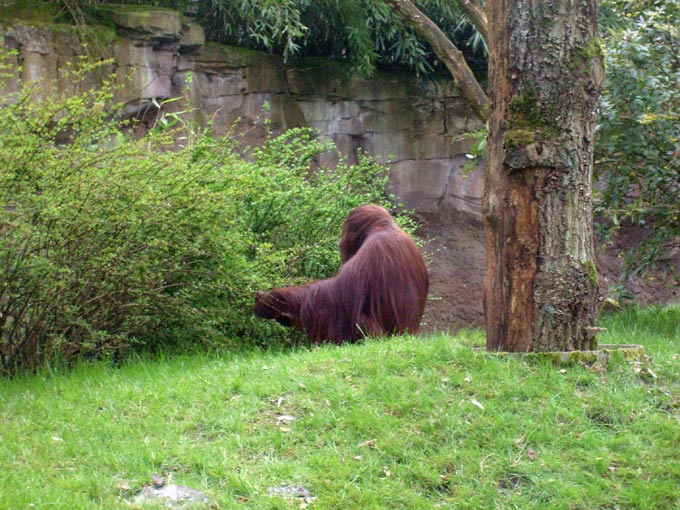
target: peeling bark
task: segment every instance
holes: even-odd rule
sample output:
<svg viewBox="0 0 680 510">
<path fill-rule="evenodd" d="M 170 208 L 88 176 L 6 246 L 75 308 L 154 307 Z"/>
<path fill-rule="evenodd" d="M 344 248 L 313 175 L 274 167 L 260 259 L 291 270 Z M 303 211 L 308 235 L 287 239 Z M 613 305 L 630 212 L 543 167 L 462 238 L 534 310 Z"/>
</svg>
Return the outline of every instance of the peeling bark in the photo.
<svg viewBox="0 0 680 510">
<path fill-rule="evenodd" d="M 602 66 L 596 34 L 597 0 L 541 2 L 537 0 L 495 0 L 488 2 L 491 87 L 488 154 L 483 207 L 487 250 L 487 265 L 485 279 L 485 308 L 487 324 L 487 349 L 492 350 L 525 351 L 586 350 L 595 346 L 591 332 L 596 320 L 598 289 L 594 259 L 592 221 L 592 192 L 593 135 L 602 76 Z"/>
</svg>

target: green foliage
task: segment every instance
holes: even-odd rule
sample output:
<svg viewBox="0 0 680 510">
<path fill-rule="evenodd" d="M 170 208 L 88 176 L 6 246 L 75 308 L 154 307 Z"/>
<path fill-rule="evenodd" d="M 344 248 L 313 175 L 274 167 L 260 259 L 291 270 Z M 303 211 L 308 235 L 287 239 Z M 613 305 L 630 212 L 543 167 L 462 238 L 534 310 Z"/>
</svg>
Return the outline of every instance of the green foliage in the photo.
<svg viewBox="0 0 680 510">
<path fill-rule="evenodd" d="M 627 275 L 653 264 L 663 252 L 667 242 L 680 235 L 680 98 L 678 92 L 680 85 L 680 7 L 674 2 L 650 0 L 626 1 L 609 0 L 603 6 L 606 44 L 604 46 L 607 76 L 596 149 L 596 170 L 598 179 L 604 184 L 597 209 L 601 229 L 607 234 L 615 233 L 622 223 L 648 226 L 651 235 L 638 252 L 627 256 Z"/>
<path fill-rule="evenodd" d="M 422 73 L 441 67 L 431 49 L 405 22 L 380 0 L 201 0 L 197 1 L 143 0 L 128 0 L 123 3 L 159 5 L 180 9 L 183 13 L 191 15 L 205 28 L 208 40 L 238 46 L 274 52 L 287 58 L 294 57 L 325 56 L 350 61 L 363 73 L 370 73 L 378 65 L 406 65 Z M 486 50 L 484 42 L 458 8 L 457 3 L 443 0 L 421 0 L 416 2 L 464 52 L 471 62 L 473 68 L 483 75 L 485 71 L 484 55 Z M 104 3 L 121 3 L 119 0 L 108 2 L 100 0 L 59 0 L 72 12 L 76 12 L 74 4 L 81 5 L 81 10 Z"/>
<path fill-rule="evenodd" d="M 38 83 L 26 86 L 0 103 L 0 373 L 86 356 L 110 355 L 136 344 L 150 349 L 169 344 L 221 345 L 227 337 L 232 342 L 259 342 L 284 335 L 271 324 L 252 319 L 251 307 L 256 290 L 330 275 L 338 266 L 337 243 L 342 222 L 350 209 L 367 202 L 387 204 L 384 189 L 386 169 L 364 156 L 355 167 L 341 162 L 334 173 L 324 168 L 313 171 L 315 158 L 331 147 L 303 129 L 290 131 L 244 157 L 232 138 L 217 138 L 171 118 L 140 140 L 133 139 L 115 120 L 116 109 L 110 84 L 70 96 L 58 92 L 54 84 Z M 76 79 L 97 70 L 92 66 L 74 72 Z M 185 136 L 184 148 L 176 149 L 174 136 Z M 165 128 L 175 122 L 175 130 Z"/>
<path fill-rule="evenodd" d="M 484 344 L 483 334 L 469 331 L 458 336 L 402 337 L 351 345 L 244 354 L 199 355 L 135 360 L 115 368 L 106 364 L 80 365 L 73 370 L 0 380 L 0 505 L 6 509 L 113 510 L 138 507 L 132 500 L 155 473 L 204 492 L 213 503 L 198 508 L 265 510 L 301 508 L 303 501 L 269 496 L 268 487 L 303 485 L 316 499 L 308 506 L 316 510 L 452 509 L 593 510 L 633 509 L 670 510 L 680 506 L 680 453 L 678 449 L 678 420 L 680 416 L 680 308 L 632 310 L 606 317 L 603 342 L 643 343 L 648 359 L 636 364 L 621 359 L 607 367 L 575 365 L 563 367 L 515 356 L 500 356 L 471 348 Z"/>
</svg>

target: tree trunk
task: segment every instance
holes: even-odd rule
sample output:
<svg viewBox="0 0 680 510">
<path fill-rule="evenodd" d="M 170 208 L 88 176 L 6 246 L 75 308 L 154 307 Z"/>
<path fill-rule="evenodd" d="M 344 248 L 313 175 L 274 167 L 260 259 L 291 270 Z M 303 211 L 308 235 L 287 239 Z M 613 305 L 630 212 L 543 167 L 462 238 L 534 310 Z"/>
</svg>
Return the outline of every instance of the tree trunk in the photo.
<svg viewBox="0 0 680 510">
<path fill-rule="evenodd" d="M 595 121 L 603 73 L 599 42 L 596 35 L 597 0 L 543 2 L 536 0 L 490 0 L 488 4 L 491 98 L 487 167 L 483 207 L 486 241 L 485 305 L 487 337 L 487 349 L 519 352 L 591 349 L 596 345 L 593 333 L 597 314 L 598 286 L 593 247 L 591 186 Z"/>
</svg>

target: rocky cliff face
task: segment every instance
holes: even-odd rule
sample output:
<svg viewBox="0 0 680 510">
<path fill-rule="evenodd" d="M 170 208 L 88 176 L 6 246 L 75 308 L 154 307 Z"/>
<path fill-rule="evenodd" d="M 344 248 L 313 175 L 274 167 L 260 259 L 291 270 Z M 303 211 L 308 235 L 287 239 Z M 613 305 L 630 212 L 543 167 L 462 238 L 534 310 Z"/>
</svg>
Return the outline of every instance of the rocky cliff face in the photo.
<svg viewBox="0 0 680 510">
<path fill-rule="evenodd" d="M 334 141 L 340 153 L 352 162 L 361 149 L 391 166 L 390 192 L 422 221 L 431 278 L 431 295 L 424 320 L 426 329 L 449 329 L 483 323 L 481 283 L 484 264 L 484 243 L 481 219 L 482 173 L 479 169 L 465 179 L 461 170 L 472 142 L 470 132 L 481 127 L 448 79 L 416 77 L 408 74 L 380 72 L 368 79 L 357 76 L 346 66 L 324 60 L 284 63 L 280 57 L 242 49 L 205 43 L 201 27 L 184 19 L 175 11 L 113 7 L 109 13 L 110 27 L 96 29 L 96 43 L 86 49 L 82 38 L 69 26 L 30 24 L 15 20 L 0 25 L 4 48 L 18 50 L 12 64 L 22 66 L 21 80 L 46 79 L 41 93 L 49 94 L 51 86 L 67 91 L 72 85 L 67 74 L 68 64 L 93 49 L 112 61 L 104 71 L 114 73 L 122 86 L 121 98 L 127 105 L 125 114 L 139 117 L 142 127 L 155 121 L 162 100 L 188 95 L 197 122 L 210 122 L 217 133 L 224 133 L 236 123 L 239 136 L 249 145 L 261 143 L 265 136 L 264 118 L 276 132 L 297 126 L 311 126 Z M 617 264 L 608 263 L 615 268 L 603 276 L 603 284 L 615 279 Z M 1 94 L 19 86 L 15 80 Z M 177 107 L 179 103 L 167 103 L 167 108 Z"/>
</svg>

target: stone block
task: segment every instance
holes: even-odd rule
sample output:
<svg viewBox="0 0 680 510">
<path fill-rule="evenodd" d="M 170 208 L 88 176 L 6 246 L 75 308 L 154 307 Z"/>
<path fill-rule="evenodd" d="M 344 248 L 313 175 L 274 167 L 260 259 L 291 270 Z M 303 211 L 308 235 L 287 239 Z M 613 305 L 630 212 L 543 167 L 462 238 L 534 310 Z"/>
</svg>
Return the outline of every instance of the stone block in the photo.
<svg viewBox="0 0 680 510">
<path fill-rule="evenodd" d="M 225 69 L 243 67 L 257 67 L 265 65 L 278 66 L 283 64 L 282 60 L 280 56 L 267 54 L 262 52 L 212 43 L 207 43 L 199 49 L 196 54 L 191 56 L 197 72 L 209 72 L 218 73 Z"/>
<path fill-rule="evenodd" d="M 411 160 L 397 162 L 391 165 L 389 189 L 391 193 L 398 197 L 399 201 L 408 209 L 412 209 L 420 213 L 434 214 L 439 211 L 441 201 L 446 193 L 451 171 L 451 163 L 445 160 L 436 160 L 426 161 Z"/>
<path fill-rule="evenodd" d="M 391 101 L 385 100 L 377 100 L 373 101 L 363 100 L 359 102 L 360 107 L 358 112 L 358 116 L 363 128 L 366 132 L 377 133 L 391 133 L 401 131 L 412 131 L 414 120 L 408 99 L 396 99 Z"/>
<path fill-rule="evenodd" d="M 424 78 L 413 77 L 407 82 L 409 86 L 408 91 L 409 95 L 414 98 L 433 99 L 439 100 L 444 99 L 460 98 L 461 95 L 454 82 L 447 76 L 431 76 Z"/>
<path fill-rule="evenodd" d="M 141 6 L 105 5 L 98 8 L 107 17 L 125 34 L 131 37 L 146 40 L 168 40 L 179 41 L 182 35 L 182 23 L 181 16 L 178 11 L 170 9 L 154 8 Z"/>
<path fill-rule="evenodd" d="M 198 88 L 199 94 L 203 97 L 216 97 L 239 94 L 245 93 L 247 87 L 242 68 L 230 69 L 220 74 L 206 73 L 201 72 L 194 75 L 194 81 Z"/>
<path fill-rule="evenodd" d="M 247 67 L 244 72 L 244 75 L 247 86 L 246 93 L 288 93 L 288 86 L 285 75 L 285 70 L 282 64 L 272 64 L 272 62 L 264 61 L 259 65 L 252 65 Z"/>
<path fill-rule="evenodd" d="M 330 98 L 319 98 L 315 99 L 307 98 L 297 98 L 300 108 L 308 122 L 320 125 L 327 124 L 339 119 L 356 119 L 359 114 L 359 105 L 352 101 L 334 100 Z"/>
<path fill-rule="evenodd" d="M 469 105 L 462 99 L 457 99 L 448 103 L 446 109 L 446 120 L 447 132 L 453 135 L 481 129 L 483 125 L 481 121 L 475 117 Z"/>
<path fill-rule="evenodd" d="M 119 66 L 142 67 L 153 69 L 164 74 L 170 75 L 174 73 L 177 65 L 177 58 L 174 52 L 168 50 L 155 48 L 153 45 L 146 43 L 140 43 L 128 39 L 124 39 L 113 47 L 113 56 Z"/>
<path fill-rule="evenodd" d="M 484 160 L 479 162 L 476 169 L 467 176 L 462 168 L 470 160 L 464 156 L 457 156 L 448 160 L 452 167 L 447 188 L 447 192 L 443 198 L 442 207 L 452 210 L 471 214 L 481 220 L 482 214 L 482 201 L 484 189 Z"/>
<path fill-rule="evenodd" d="M 407 89 L 401 77 L 386 73 L 376 73 L 381 77 L 368 79 L 360 77 L 350 65 L 325 61 L 311 60 L 299 63 L 288 69 L 286 74 L 289 87 L 291 93 L 306 96 L 326 96 L 358 101 L 367 100 L 387 100 L 403 98 L 407 97 Z"/>
<path fill-rule="evenodd" d="M 120 100 L 127 102 L 137 99 L 165 99 L 173 97 L 172 90 L 173 90 L 171 77 L 148 67 L 140 67 L 123 67 L 118 69 L 116 75 L 116 79 L 121 88 L 117 95 Z"/>
<path fill-rule="evenodd" d="M 364 78 L 351 74 L 349 83 L 344 92 L 346 97 L 358 100 L 369 100 L 390 101 L 404 99 L 408 97 L 406 82 L 408 77 L 404 75 L 396 75 L 389 73 L 384 73 L 378 72 L 375 77 L 368 78 Z"/>
<path fill-rule="evenodd" d="M 201 98 L 201 107 L 204 111 L 205 115 L 210 118 L 220 111 L 220 114 L 228 113 L 234 116 L 234 118 L 241 115 L 244 109 L 245 100 L 245 96 L 239 94 L 237 95 L 211 97 Z"/>
<path fill-rule="evenodd" d="M 194 22 L 188 22 L 183 25 L 181 36 L 179 43 L 179 51 L 182 53 L 189 53 L 197 51 L 202 46 L 205 44 L 205 31 L 200 25 Z"/>
<path fill-rule="evenodd" d="M 412 128 L 415 134 L 419 135 L 436 136 L 444 134 L 447 130 L 446 119 L 446 105 L 443 101 L 431 99 L 413 98 L 411 105 L 413 119 Z"/>
<path fill-rule="evenodd" d="M 46 55 L 34 52 L 23 53 L 23 58 L 21 80 L 27 82 L 33 82 L 40 81 L 40 85 L 36 90 L 36 95 L 35 99 L 39 101 L 56 92 L 56 87 L 58 75 L 57 68 L 57 55 Z"/>
<path fill-rule="evenodd" d="M 331 63 L 327 63 L 324 65 L 317 65 L 309 67 L 295 67 L 287 69 L 286 74 L 286 78 L 290 93 L 305 96 L 326 96 L 330 98 L 335 98 L 346 97 L 345 91 L 348 87 L 349 80 L 347 76 L 338 72 L 337 67 Z"/>
<path fill-rule="evenodd" d="M 301 127 L 306 126 L 305 117 L 301 110 L 295 97 L 288 94 L 274 94 L 271 99 L 271 120 L 273 128 L 279 130 L 284 130 L 296 127 Z"/>
<path fill-rule="evenodd" d="M 453 149 L 450 138 L 442 135 L 431 135 L 421 136 L 419 135 L 412 138 L 412 143 L 414 147 L 414 151 L 416 159 L 439 159 L 448 158 L 456 155 Z"/>
<path fill-rule="evenodd" d="M 42 55 L 54 54 L 54 34 L 52 31 L 29 25 L 20 25 L 16 27 L 16 33 L 17 39 L 22 47 L 21 51 L 24 53 L 36 53 Z"/>
<path fill-rule="evenodd" d="M 366 141 L 365 144 L 366 150 L 381 162 L 394 161 L 412 160 L 416 157 L 414 144 L 411 133 L 406 131 L 391 133 L 367 133 L 364 137 Z"/>
</svg>

